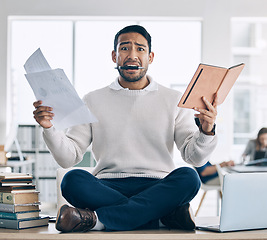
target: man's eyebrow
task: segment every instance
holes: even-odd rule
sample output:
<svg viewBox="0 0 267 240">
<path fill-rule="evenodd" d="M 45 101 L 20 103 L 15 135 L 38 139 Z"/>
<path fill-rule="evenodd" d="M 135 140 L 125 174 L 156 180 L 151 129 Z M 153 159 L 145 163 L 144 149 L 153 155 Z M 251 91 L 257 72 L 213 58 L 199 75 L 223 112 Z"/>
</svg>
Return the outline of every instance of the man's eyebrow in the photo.
<svg viewBox="0 0 267 240">
<path fill-rule="evenodd" d="M 126 45 L 130 43 L 129 41 L 125 42 L 127 41 L 119 43 L 120 47 L 122 45 Z"/>
<path fill-rule="evenodd" d="M 119 43 L 120 47 L 122 45 L 126 45 L 132 43 L 130 41 L 127 41 Z M 134 43 L 135 45 L 145 47 L 146 49 L 147 46 L 146 45 L 135 42 Z"/>
<path fill-rule="evenodd" d="M 144 47 L 144 48 L 148 47 L 146 45 L 138 43 L 135 42 L 135 45 Z"/>
</svg>

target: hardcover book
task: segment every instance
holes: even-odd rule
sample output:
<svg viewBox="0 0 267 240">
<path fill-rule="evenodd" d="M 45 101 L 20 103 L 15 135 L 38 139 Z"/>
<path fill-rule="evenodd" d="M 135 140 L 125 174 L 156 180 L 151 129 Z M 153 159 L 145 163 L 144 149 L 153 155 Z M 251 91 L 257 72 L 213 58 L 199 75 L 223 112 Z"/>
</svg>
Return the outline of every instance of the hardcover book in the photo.
<svg viewBox="0 0 267 240">
<path fill-rule="evenodd" d="M 35 191 L 37 192 L 23 193 L 14 193 L 0 192 L 0 203 L 15 204 L 22 204 L 33 203 L 37 203 L 39 198 L 38 196 L 39 192 Z"/>
<path fill-rule="evenodd" d="M 21 179 L 19 178 L 26 179 L 24 178 L 28 179 L 32 179 L 32 175 L 31 174 L 19 173 L 8 172 L 4 173 L 0 173 L 0 179 Z"/>
<path fill-rule="evenodd" d="M 4 212 L 0 212 L 0 220 L 3 219 L 21 219 L 34 218 L 38 218 L 39 216 L 39 214 L 40 210 L 36 210 L 38 211 L 30 211 L 24 212 L 12 213 Z"/>
<path fill-rule="evenodd" d="M 209 102 L 213 103 L 215 93 L 217 93 L 218 99 L 218 105 L 224 102 L 225 99 L 244 67 L 244 63 L 228 68 L 214 66 L 203 64 L 199 64 L 198 68 L 189 84 L 178 105 L 178 107 L 188 108 L 192 108 L 196 107 L 202 109 L 206 109 L 206 105 L 204 103 L 202 99 L 203 95 Z"/>
<path fill-rule="evenodd" d="M 30 180 L 31 181 L 25 180 L 27 181 L 8 181 L 4 180 L 6 181 L 2 180 L 5 182 L 1 182 L 0 180 L 0 186 L 3 186 L 1 187 L 6 186 L 25 186 L 32 185 L 32 181 Z"/>
<path fill-rule="evenodd" d="M 19 229 L 31 228 L 35 227 L 46 226 L 48 225 L 49 217 L 38 217 L 40 218 L 28 219 L 13 220 L 9 219 L 0 219 L 0 228 L 5 228 L 16 229 L 20 230 Z"/>
<path fill-rule="evenodd" d="M 11 193 L 22 192 L 35 192 L 36 190 L 35 185 L 27 185 L 23 186 L 23 185 L 21 186 L 0 186 L 0 192 L 7 192 Z"/>
<path fill-rule="evenodd" d="M 32 179 L 1 179 L 0 182 L 0 187 L 11 186 L 27 186 L 32 185 Z"/>
<path fill-rule="evenodd" d="M 17 212 L 34 211 L 38 211 L 40 203 L 28 204 L 8 204 L 0 203 L 0 211 L 3 212 L 8 212 L 13 213 Z"/>
</svg>

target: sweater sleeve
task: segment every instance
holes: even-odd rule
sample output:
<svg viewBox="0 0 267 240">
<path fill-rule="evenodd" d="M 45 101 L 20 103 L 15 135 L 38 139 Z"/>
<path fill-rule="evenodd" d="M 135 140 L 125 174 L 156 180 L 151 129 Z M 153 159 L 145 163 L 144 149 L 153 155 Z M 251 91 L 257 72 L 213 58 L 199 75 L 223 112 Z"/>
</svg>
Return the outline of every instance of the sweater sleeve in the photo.
<svg viewBox="0 0 267 240">
<path fill-rule="evenodd" d="M 243 153 L 245 155 L 249 155 L 255 148 L 255 141 L 253 140 L 249 140 Z"/>
<path fill-rule="evenodd" d="M 253 140 L 249 140 L 243 153 L 243 155 L 248 156 L 249 154 L 249 161 L 253 161 L 255 159 L 256 147 L 256 139 L 251 139 Z"/>
<path fill-rule="evenodd" d="M 68 129 L 66 133 L 57 130 L 53 127 L 43 130 L 43 136 L 46 143 L 50 151 L 54 158 L 61 167 L 66 168 L 72 167 L 81 161 L 85 152 L 92 141 L 91 126 L 90 124 L 82 124 L 84 125 L 79 125 Z"/>
<path fill-rule="evenodd" d="M 177 108 L 177 116 L 175 120 L 175 132 L 174 136 L 176 145 L 179 150 L 184 161 L 196 167 L 202 166 L 208 161 L 211 154 L 214 150 L 217 144 L 217 136 L 207 135 L 199 131 L 199 130 L 195 123 L 193 114 L 192 110 L 188 109 L 181 108 Z"/>
</svg>

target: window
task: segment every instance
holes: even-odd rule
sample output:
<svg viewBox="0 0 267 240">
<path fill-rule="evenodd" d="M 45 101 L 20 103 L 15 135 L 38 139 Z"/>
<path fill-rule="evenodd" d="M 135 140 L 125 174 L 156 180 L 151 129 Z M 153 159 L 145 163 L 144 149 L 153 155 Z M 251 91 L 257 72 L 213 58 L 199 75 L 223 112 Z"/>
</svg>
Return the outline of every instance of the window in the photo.
<svg viewBox="0 0 267 240">
<path fill-rule="evenodd" d="M 113 40 L 116 33 L 126 25 L 137 24 L 143 25 L 152 36 L 152 49 L 155 53 L 155 58 L 149 69 L 148 74 L 152 76 L 158 82 L 168 87 L 184 84 L 188 83 L 201 59 L 201 22 L 198 20 L 187 21 L 175 20 L 149 20 L 137 21 L 133 19 L 120 20 L 112 19 L 95 20 L 63 19 L 58 18 L 54 19 L 49 18 L 39 19 L 26 18 L 18 19 L 14 17 L 10 19 L 10 31 L 11 41 L 10 48 L 11 58 L 10 70 L 11 76 L 9 97 L 11 95 L 8 108 L 10 114 L 16 112 L 17 123 L 24 124 L 33 124 L 32 112 L 33 110 L 32 103 L 35 99 L 24 75 L 23 65 L 27 59 L 36 49 L 40 47 L 52 68 L 63 68 L 67 75 L 81 97 L 88 92 L 109 85 L 118 76 L 118 72 L 114 69 L 115 65 L 111 59 L 111 53 L 113 49 Z"/>
<path fill-rule="evenodd" d="M 19 124 L 31 124 L 35 123 L 32 115 L 33 108 L 32 104 L 35 99 L 32 91 L 24 75 L 25 73 L 23 66 L 28 57 L 37 49 L 40 47 L 48 60 L 52 68 L 63 68 L 70 80 L 72 79 L 73 49 L 72 50 L 73 43 L 72 32 L 73 25 L 71 21 L 48 20 L 49 21 L 41 20 L 11 20 L 10 63 L 9 95 L 8 114 L 10 121 L 14 121 Z"/>
<path fill-rule="evenodd" d="M 266 93 L 267 89 L 267 77 L 265 64 L 267 59 L 267 19 L 237 18 L 232 20 L 232 50 L 234 63 L 244 62 L 246 65 L 234 88 L 234 144 L 238 145 L 247 143 L 248 139 L 256 137 L 258 130 L 262 127 L 266 126 L 266 122 L 267 116 L 266 112 L 267 106 L 266 107 L 267 97 Z"/>
</svg>

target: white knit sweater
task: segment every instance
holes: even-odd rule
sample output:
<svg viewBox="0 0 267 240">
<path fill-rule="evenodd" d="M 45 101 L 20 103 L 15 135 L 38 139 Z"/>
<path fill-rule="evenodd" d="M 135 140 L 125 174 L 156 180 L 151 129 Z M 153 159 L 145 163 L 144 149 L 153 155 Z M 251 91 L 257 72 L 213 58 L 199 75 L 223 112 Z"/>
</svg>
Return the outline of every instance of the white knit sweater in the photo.
<svg viewBox="0 0 267 240">
<path fill-rule="evenodd" d="M 120 178 L 133 176 L 140 177 L 163 178 L 175 168 L 173 161 L 173 148 L 175 142 L 185 162 L 198 166 L 205 164 L 216 145 L 217 140 L 217 136 L 209 136 L 200 132 L 194 122 L 193 110 L 178 108 L 177 105 L 182 93 L 167 88 L 160 85 L 150 79 L 150 83 L 147 88 L 140 90 L 129 90 L 123 89 L 118 85 L 117 81 L 107 87 L 95 91 L 88 94 L 84 97 L 84 101 L 99 121 L 95 123 L 76 126 L 69 129 L 66 134 L 57 130 L 53 127 L 44 130 L 44 138 L 48 147 L 58 164 L 64 168 L 70 167 L 81 161 L 85 152 L 92 142 L 92 150 L 97 163 L 93 174 L 100 178 Z"/>
</svg>

